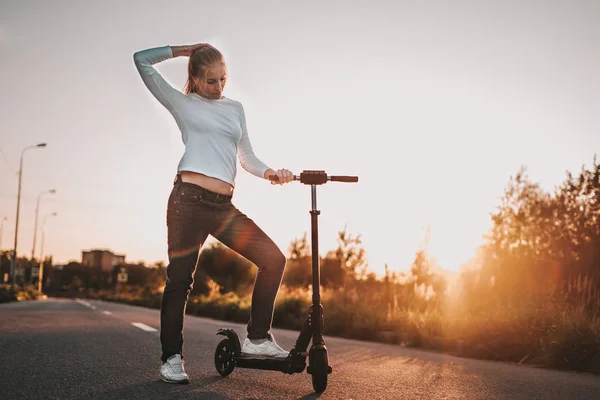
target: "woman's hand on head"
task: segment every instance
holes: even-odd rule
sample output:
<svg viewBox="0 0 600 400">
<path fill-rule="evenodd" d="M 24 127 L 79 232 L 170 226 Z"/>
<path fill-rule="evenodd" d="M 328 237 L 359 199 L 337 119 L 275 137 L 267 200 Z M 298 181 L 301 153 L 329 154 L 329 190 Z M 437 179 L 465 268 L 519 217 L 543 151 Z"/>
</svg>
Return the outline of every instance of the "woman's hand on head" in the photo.
<svg viewBox="0 0 600 400">
<path fill-rule="evenodd" d="M 202 48 L 208 47 L 212 47 L 210 44 L 206 43 L 197 43 L 199 44 L 190 45 L 188 46 L 189 52 L 189 56 L 193 55 L 195 51 L 196 51 Z"/>
<path fill-rule="evenodd" d="M 184 56 L 191 57 L 194 53 L 196 51 L 199 49 L 206 47 L 212 47 L 210 44 L 206 43 L 200 43 L 192 45 L 172 46 L 171 47 L 173 54 L 174 57 Z"/>
</svg>

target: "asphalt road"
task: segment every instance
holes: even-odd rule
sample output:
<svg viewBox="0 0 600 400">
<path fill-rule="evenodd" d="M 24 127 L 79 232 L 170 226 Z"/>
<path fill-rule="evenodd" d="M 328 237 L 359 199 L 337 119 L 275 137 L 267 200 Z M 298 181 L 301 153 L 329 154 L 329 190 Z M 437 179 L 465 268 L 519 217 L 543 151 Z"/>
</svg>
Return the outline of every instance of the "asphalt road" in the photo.
<svg viewBox="0 0 600 400">
<path fill-rule="evenodd" d="M 243 325 L 190 316 L 185 317 L 185 366 L 192 383 L 188 385 L 166 384 L 159 379 L 160 353 L 158 310 L 98 301 L 59 299 L 48 300 L 0 304 L 0 399 L 218 399 L 355 399 L 512 399 L 600 399 L 600 377 L 591 374 L 561 372 L 495 362 L 465 359 L 390 345 L 326 337 L 333 372 L 329 377 L 328 389 L 319 396 L 313 392 L 311 378 L 306 372 L 290 375 L 275 371 L 265 371 L 236 368 L 230 376 L 223 378 L 218 375 L 213 364 L 214 349 L 222 337 L 214 334 L 219 327 L 234 327 L 243 341 L 246 332 Z M 274 334 L 279 344 L 288 350 L 293 345 L 298 332 L 274 329 Z"/>
</svg>

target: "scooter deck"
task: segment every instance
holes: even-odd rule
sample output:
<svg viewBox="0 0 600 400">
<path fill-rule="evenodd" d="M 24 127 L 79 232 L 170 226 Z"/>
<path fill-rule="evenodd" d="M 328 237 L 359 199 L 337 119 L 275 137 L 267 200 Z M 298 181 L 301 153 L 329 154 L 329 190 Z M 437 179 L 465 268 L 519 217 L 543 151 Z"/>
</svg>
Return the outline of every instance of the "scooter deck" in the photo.
<svg viewBox="0 0 600 400">
<path fill-rule="evenodd" d="M 242 353 L 234 357 L 236 367 L 280 371 L 288 373 L 298 373 L 303 371 L 306 366 L 305 359 L 298 360 L 290 357 L 284 358 L 279 358 L 261 355 L 255 355 Z"/>
<path fill-rule="evenodd" d="M 284 358 L 265 355 L 259 355 L 247 353 L 241 353 L 235 358 L 242 359 L 253 359 L 270 360 L 274 360 L 283 361 L 288 360 L 288 357 Z"/>
</svg>

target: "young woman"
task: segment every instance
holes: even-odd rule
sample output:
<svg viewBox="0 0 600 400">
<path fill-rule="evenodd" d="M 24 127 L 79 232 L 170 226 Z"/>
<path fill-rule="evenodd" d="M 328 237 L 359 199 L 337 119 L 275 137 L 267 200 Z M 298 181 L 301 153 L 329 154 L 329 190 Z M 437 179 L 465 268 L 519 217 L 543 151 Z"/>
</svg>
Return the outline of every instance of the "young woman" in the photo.
<svg viewBox="0 0 600 400">
<path fill-rule="evenodd" d="M 285 256 L 274 243 L 255 223 L 232 204 L 236 174 L 236 155 L 245 171 L 266 180 L 272 175 L 277 175 L 279 184 L 290 182 L 293 178 L 292 172 L 286 169 L 273 170 L 255 156 L 249 139 L 244 111 L 241 103 L 223 96 L 223 91 L 227 81 L 227 68 L 222 54 L 208 43 L 185 46 L 164 46 L 139 51 L 134 54 L 134 62 L 144 83 L 151 93 L 172 115 L 180 129 L 185 150 L 177 168 L 177 173 L 167 207 L 168 253 L 167 279 L 161 303 L 161 324 L 160 337 L 162 349 L 160 375 L 163 380 L 172 383 L 189 383 L 189 378 L 184 369 L 183 358 L 183 327 L 185 310 L 200 250 L 209 234 L 259 267 L 252 295 L 251 317 L 247 327 L 247 337 L 243 344 L 242 352 L 284 358 L 289 354 L 278 346 L 270 332 L 275 299 L 279 289 L 286 262 Z M 187 82 L 183 93 L 169 85 L 152 65 L 179 56 L 189 56 Z"/>
</svg>

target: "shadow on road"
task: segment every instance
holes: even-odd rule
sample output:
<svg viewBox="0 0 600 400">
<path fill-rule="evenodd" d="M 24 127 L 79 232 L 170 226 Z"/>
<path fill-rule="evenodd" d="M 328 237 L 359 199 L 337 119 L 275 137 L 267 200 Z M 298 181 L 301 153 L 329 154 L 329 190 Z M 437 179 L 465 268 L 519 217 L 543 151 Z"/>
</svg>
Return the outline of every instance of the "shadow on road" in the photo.
<svg viewBox="0 0 600 400">
<path fill-rule="evenodd" d="M 307 395 L 300 398 L 297 400 L 311 400 L 320 398 L 321 394 L 316 393 L 312 393 L 312 394 Z M 243 400 L 262 400 L 259 398 L 246 398 Z"/>
<path fill-rule="evenodd" d="M 299 400 L 311 400 L 320 398 L 321 394 L 317 393 L 314 393 L 307 395 L 298 399 Z"/>
<path fill-rule="evenodd" d="M 218 376 L 215 376 L 193 381 L 188 385 L 168 384 L 159 379 L 145 382 L 134 385 L 112 389 L 100 392 L 92 396 L 86 395 L 84 399 L 118 399 L 122 400 L 135 399 L 170 399 L 168 400 L 183 399 L 232 400 L 232 398 L 218 393 L 202 390 L 206 387 L 225 378 Z M 297 400 L 313 400 L 322 397 L 317 393 L 312 393 L 299 398 Z M 262 400 L 259 398 L 247 398 L 243 400 Z"/>
<path fill-rule="evenodd" d="M 191 399 L 232 400 L 231 398 L 217 393 L 201 391 L 206 386 L 224 379 L 218 375 L 217 377 L 209 377 L 194 381 L 188 385 L 172 384 L 168 384 L 159 379 L 125 387 L 110 389 L 92 396 L 93 399 L 157 399 L 167 399 L 171 400 L 178 399 Z M 91 398 L 86 395 L 86 399 Z"/>
</svg>

